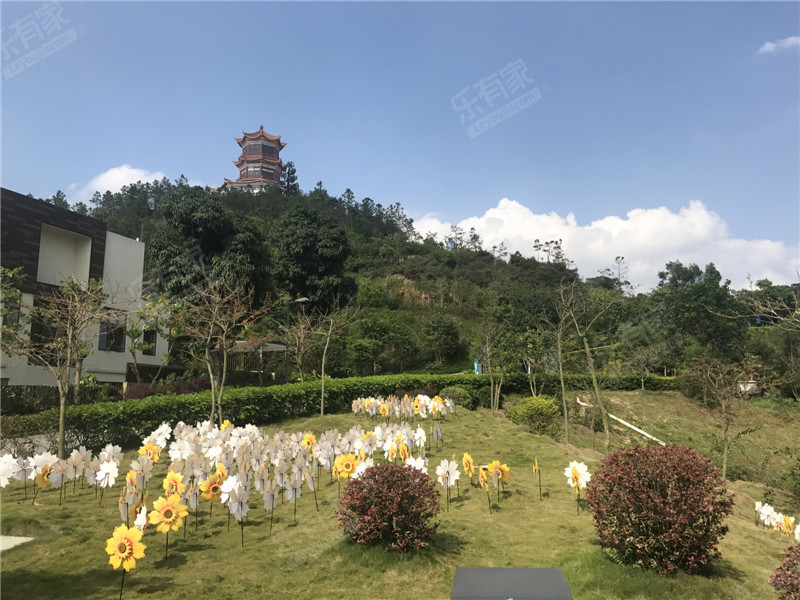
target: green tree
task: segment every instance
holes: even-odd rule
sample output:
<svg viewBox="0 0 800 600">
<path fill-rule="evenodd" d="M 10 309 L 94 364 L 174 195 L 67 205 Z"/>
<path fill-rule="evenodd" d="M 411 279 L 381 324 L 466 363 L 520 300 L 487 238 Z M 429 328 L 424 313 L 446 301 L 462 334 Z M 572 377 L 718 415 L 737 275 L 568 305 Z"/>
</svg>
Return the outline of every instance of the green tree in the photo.
<svg viewBox="0 0 800 600">
<path fill-rule="evenodd" d="M 443 360 L 458 353 L 460 349 L 460 334 L 457 322 L 454 318 L 444 314 L 435 313 L 426 321 L 423 330 L 423 337 L 426 346 L 431 349 L 434 355 L 434 359 L 437 364 L 441 364 Z"/>
<path fill-rule="evenodd" d="M 330 307 L 337 297 L 344 305 L 355 295 L 357 288 L 354 279 L 345 273 L 345 262 L 350 252 L 346 230 L 331 219 L 323 217 L 314 211 L 296 207 L 284 214 L 275 225 L 272 238 L 274 249 L 274 269 L 278 285 L 287 291 L 291 298 L 308 297 L 314 306 Z"/>
<path fill-rule="evenodd" d="M 269 258 L 264 237 L 256 224 L 249 218 L 224 208 L 222 196 L 197 187 L 180 186 L 164 196 L 161 202 L 161 210 L 169 229 L 157 232 L 151 239 L 149 263 L 158 290 L 167 293 L 173 301 L 190 298 L 205 287 L 205 282 L 211 280 L 228 289 L 252 289 L 254 305 L 259 307 L 272 287 L 269 277 Z"/>
<path fill-rule="evenodd" d="M 709 263 L 703 271 L 695 264 L 684 266 L 679 260 L 666 264 L 666 270 L 659 273 L 659 286 L 653 293 L 654 300 L 662 306 L 670 335 L 683 337 L 685 346 L 693 339 L 710 351 L 712 355 L 732 357 L 740 356 L 746 335 L 747 323 L 745 319 L 728 318 L 724 315 L 739 314 L 740 306 L 732 294 L 729 281 L 724 281 L 713 263 Z"/>
</svg>

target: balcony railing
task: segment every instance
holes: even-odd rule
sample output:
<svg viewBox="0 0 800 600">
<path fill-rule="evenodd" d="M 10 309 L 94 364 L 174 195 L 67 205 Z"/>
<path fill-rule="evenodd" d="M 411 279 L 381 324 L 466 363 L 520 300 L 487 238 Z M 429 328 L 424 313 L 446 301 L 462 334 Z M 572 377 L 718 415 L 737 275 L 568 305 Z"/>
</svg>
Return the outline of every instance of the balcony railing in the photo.
<svg viewBox="0 0 800 600">
<path fill-rule="evenodd" d="M 264 180 L 276 183 L 280 183 L 280 179 L 278 175 L 273 173 L 263 173 L 259 175 L 258 173 L 248 173 L 240 176 L 237 180 L 237 182 L 244 182 L 256 180 Z"/>
</svg>

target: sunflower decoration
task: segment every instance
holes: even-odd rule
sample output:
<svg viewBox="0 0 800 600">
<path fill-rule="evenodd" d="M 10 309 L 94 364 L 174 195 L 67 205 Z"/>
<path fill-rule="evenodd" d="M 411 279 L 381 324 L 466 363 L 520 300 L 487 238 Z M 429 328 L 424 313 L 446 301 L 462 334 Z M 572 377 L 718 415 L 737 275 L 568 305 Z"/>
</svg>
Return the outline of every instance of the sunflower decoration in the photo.
<svg viewBox="0 0 800 600">
<path fill-rule="evenodd" d="M 227 419 L 225 419 L 222 423 L 220 427 L 220 429 L 221 431 L 226 429 L 232 426 L 233 425 L 232 422 Z"/>
<path fill-rule="evenodd" d="M 50 477 L 53 473 L 54 469 L 52 464 L 44 464 L 38 471 L 35 477 L 35 483 L 39 489 L 45 489 L 51 486 L 52 484 Z"/>
<path fill-rule="evenodd" d="M 183 475 L 172 471 L 169 471 L 163 481 L 162 485 L 166 495 L 169 496 L 176 494 L 180 495 L 184 492 L 185 486 L 183 482 Z"/>
<path fill-rule="evenodd" d="M 183 525 L 183 518 L 188 515 L 188 510 L 186 506 L 180 503 L 180 497 L 177 493 L 166 498 L 160 497 L 153 503 L 153 510 L 148 514 L 150 525 L 156 525 L 157 531 L 166 534 L 165 558 L 167 557 L 168 551 L 168 538 L 170 529 L 177 532 Z"/>
<path fill-rule="evenodd" d="M 139 455 L 145 457 L 149 459 L 154 463 L 158 462 L 161 448 L 155 444 L 151 442 L 147 442 L 138 451 Z"/>
<path fill-rule="evenodd" d="M 304 434 L 301 443 L 302 446 L 308 448 L 312 450 L 316 444 L 316 438 L 314 434 L 309 432 L 309 433 Z"/>
<path fill-rule="evenodd" d="M 381 403 L 379 407 L 380 416 L 383 418 L 388 418 L 389 414 L 389 409 L 387 405 L 383 403 Z"/>
<path fill-rule="evenodd" d="M 465 452 L 462 459 L 462 464 L 465 474 L 470 478 L 471 484 L 474 470 L 474 463 L 472 458 L 469 454 Z"/>
<path fill-rule="evenodd" d="M 180 496 L 177 494 L 172 494 L 166 498 L 160 497 L 154 502 L 152 511 L 148 514 L 150 524 L 157 525 L 157 531 L 168 534 L 169 530 L 178 531 L 183 524 L 183 518 L 189 514 L 186 506 L 180 503 Z"/>
<path fill-rule="evenodd" d="M 136 527 L 129 528 L 126 524 L 122 524 L 114 529 L 112 537 L 107 539 L 106 551 L 109 555 L 109 564 L 116 570 L 121 566 L 127 572 L 136 567 L 136 559 L 144 558 L 144 551 L 147 546 L 141 543 L 142 531 Z"/>
<path fill-rule="evenodd" d="M 544 498 L 542 496 L 541 475 L 541 471 L 538 462 L 538 457 L 536 457 L 533 466 L 533 471 L 534 475 L 538 478 L 539 489 L 540 501 Z"/>
<path fill-rule="evenodd" d="M 121 566 L 123 568 L 121 585 L 120 590 L 120 599 L 122 596 L 125 573 L 136 567 L 136 559 L 140 559 L 145 557 L 144 551 L 147 546 L 141 543 L 142 531 L 136 527 L 129 528 L 124 523 L 114 529 L 112 537 L 107 539 L 106 551 L 109 556 L 109 563 L 115 570 Z"/>
<path fill-rule="evenodd" d="M 358 465 L 358 461 L 353 453 L 340 455 L 336 460 L 337 466 L 337 474 L 340 479 L 345 479 L 350 478 L 355 471 Z"/>
<path fill-rule="evenodd" d="M 199 487 L 201 494 L 201 498 L 211 501 L 211 510 L 213 510 L 213 503 L 221 501 L 223 478 L 217 474 L 213 474 L 209 476 L 207 480 L 201 482 Z"/>
<path fill-rule="evenodd" d="M 486 491 L 487 495 L 487 500 L 489 508 L 490 514 L 492 513 L 487 473 L 488 471 L 488 466 L 481 466 L 479 469 L 479 483 L 480 487 Z"/>
</svg>

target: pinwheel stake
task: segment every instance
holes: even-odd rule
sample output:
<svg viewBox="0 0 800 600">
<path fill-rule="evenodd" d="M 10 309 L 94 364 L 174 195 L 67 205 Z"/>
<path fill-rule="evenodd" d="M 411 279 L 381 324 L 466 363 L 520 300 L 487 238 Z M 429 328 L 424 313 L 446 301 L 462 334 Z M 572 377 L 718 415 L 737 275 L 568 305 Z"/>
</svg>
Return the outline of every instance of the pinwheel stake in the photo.
<svg viewBox="0 0 800 600">
<path fill-rule="evenodd" d="M 458 480 L 456 480 L 457 488 L 457 497 L 460 497 L 460 489 L 459 485 Z"/>
<path fill-rule="evenodd" d="M 32 505 L 35 505 L 36 496 L 37 496 L 39 489 L 37 486 L 34 491 L 34 493 L 32 501 Z"/>
<path fill-rule="evenodd" d="M 27 475 L 24 480 L 24 495 L 25 493 L 24 499 L 27 500 Z"/>
<path fill-rule="evenodd" d="M 297 503 L 297 499 L 295 495 L 295 499 L 293 503 L 294 507 L 293 520 L 296 524 L 296 515 Z"/>
<path fill-rule="evenodd" d="M 198 503 L 195 508 L 195 528 L 197 532 L 198 524 L 198 517 L 199 507 L 199 503 Z"/>
<path fill-rule="evenodd" d="M 580 488 L 576 486 L 576 515 L 580 515 Z"/>
<path fill-rule="evenodd" d="M 76 491 L 76 485 L 78 477 L 76 472 L 75 477 L 73 480 L 73 495 L 75 495 Z"/>
<path fill-rule="evenodd" d="M 241 545 L 243 549 L 244 543 L 244 517 L 243 515 L 241 522 L 240 520 L 241 528 Z"/>
<path fill-rule="evenodd" d="M 97 498 L 98 494 L 98 485 L 99 484 L 95 483 L 95 498 Z"/>
<path fill-rule="evenodd" d="M 228 514 L 227 522 L 227 526 L 228 532 L 230 529 L 230 511 Z"/>
<path fill-rule="evenodd" d="M 211 519 L 213 508 L 213 500 L 211 500 L 210 503 L 209 519 Z"/>
<path fill-rule="evenodd" d="M 533 468 L 534 472 L 537 475 L 539 487 L 540 502 L 543 498 L 542 494 L 541 477 L 541 473 L 540 468 L 538 464 L 538 457 L 535 457 L 535 460 Z"/>
<path fill-rule="evenodd" d="M 168 553 L 168 542 L 169 530 L 167 530 L 166 535 L 165 554 L 165 560 L 167 559 Z"/>
<path fill-rule="evenodd" d="M 59 507 L 61 506 L 62 502 L 64 487 L 63 475 L 62 478 L 59 495 Z"/>
<path fill-rule="evenodd" d="M 272 529 L 273 525 L 274 509 L 274 499 L 273 497 L 272 508 L 270 511 L 270 526 L 269 535 L 271 536 Z"/>
<path fill-rule="evenodd" d="M 120 600 L 122 600 L 122 598 L 124 583 L 125 574 L 126 572 L 124 568 L 122 570 L 122 577 L 120 591 Z"/>
<path fill-rule="evenodd" d="M 487 486 L 486 490 L 487 492 L 487 500 L 489 508 L 490 516 L 492 513 L 491 503 L 489 491 Z"/>
</svg>

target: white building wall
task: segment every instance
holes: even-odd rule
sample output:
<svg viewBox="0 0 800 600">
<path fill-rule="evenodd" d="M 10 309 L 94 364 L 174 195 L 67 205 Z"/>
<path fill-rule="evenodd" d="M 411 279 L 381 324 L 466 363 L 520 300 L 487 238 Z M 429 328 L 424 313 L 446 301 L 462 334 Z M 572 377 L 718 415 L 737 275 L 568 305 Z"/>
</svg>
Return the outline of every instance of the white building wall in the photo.
<svg viewBox="0 0 800 600">
<path fill-rule="evenodd" d="M 135 319 L 135 313 L 142 304 L 141 293 L 145 245 L 138 241 L 107 231 L 104 264 L 103 291 L 110 296 L 106 306 L 124 311 L 130 319 Z M 88 281 L 91 242 L 86 250 L 69 237 L 71 232 L 43 225 L 43 241 L 47 236 L 47 244 L 43 244 L 40 252 L 38 281 L 57 284 L 70 274 L 69 269 L 82 281 Z M 131 339 L 126 338 L 125 349 L 121 352 L 99 350 L 100 325 L 96 324 L 86 333 L 94 350 L 83 362 L 83 375 L 92 374 L 101 382 L 124 382 L 127 363 L 133 361 L 127 347 Z M 56 385 L 53 376 L 44 368 L 28 365 L 26 359 L 2 355 L 0 359 L 0 377 L 9 378 L 9 385 Z M 137 363 L 142 364 L 161 364 L 168 349 L 168 341 L 158 336 L 156 343 L 155 356 L 147 356 L 137 351 Z M 23 304 L 32 305 L 33 294 L 23 294 L 22 299 Z M 55 232 L 44 233 L 44 227 Z M 58 256 L 57 248 L 61 248 L 62 256 Z"/>
</svg>

